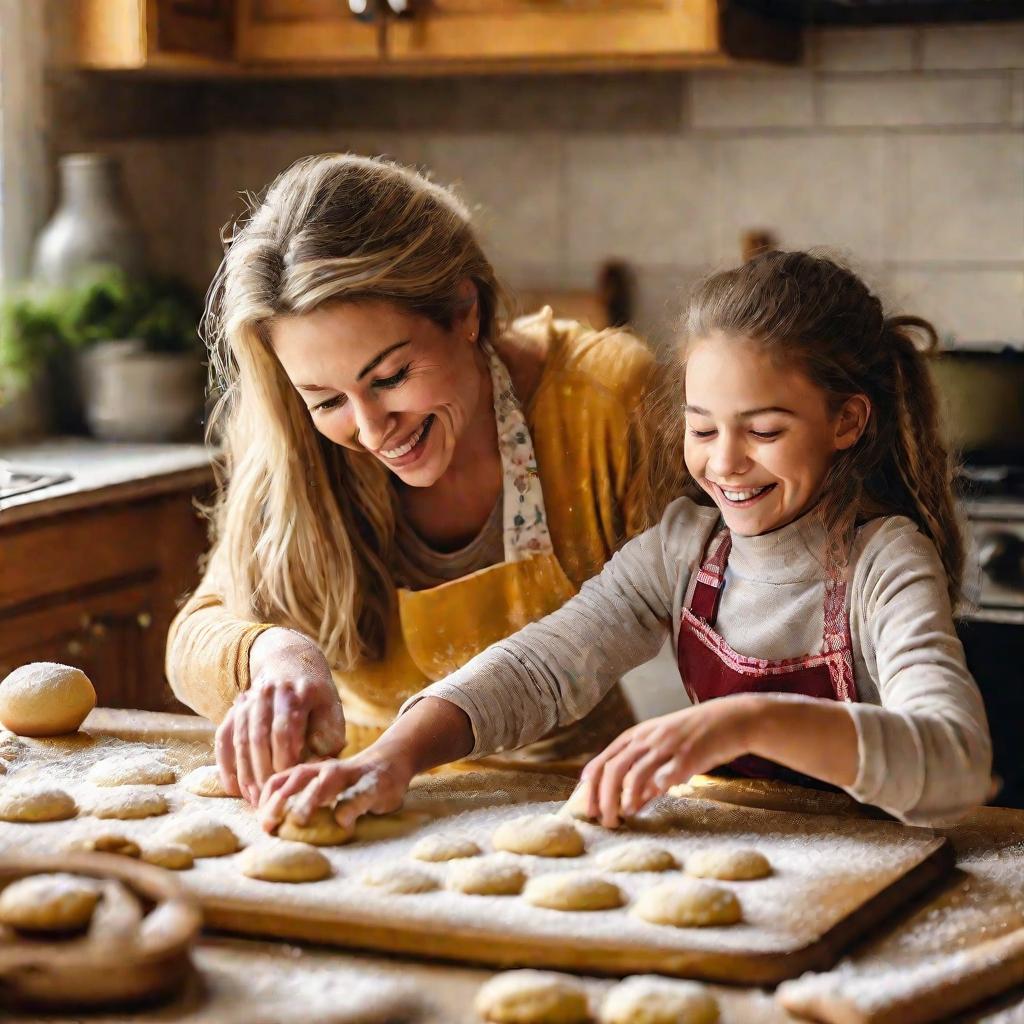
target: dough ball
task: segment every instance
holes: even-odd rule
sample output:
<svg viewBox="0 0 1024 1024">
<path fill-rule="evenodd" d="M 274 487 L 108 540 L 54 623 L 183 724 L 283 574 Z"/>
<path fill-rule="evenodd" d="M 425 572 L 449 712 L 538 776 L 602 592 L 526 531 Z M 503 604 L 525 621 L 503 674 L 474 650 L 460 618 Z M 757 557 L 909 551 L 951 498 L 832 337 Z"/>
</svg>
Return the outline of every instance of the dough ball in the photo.
<svg viewBox="0 0 1024 1024">
<path fill-rule="evenodd" d="M 477 857 L 482 851 L 477 843 L 467 837 L 442 834 L 436 834 L 421 838 L 414 846 L 411 852 L 411 856 L 417 859 L 429 862 L 442 862 L 456 859 Z"/>
<path fill-rule="evenodd" d="M 111 832 L 97 832 L 71 842 L 67 848 L 71 852 L 97 852 L 113 854 L 135 858 L 139 858 L 141 852 L 138 844 L 122 834 Z"/>
<path fill-rule="evenodd" d="M 209 798 L 227 798 L 232 796 L 225 789 L 221 781 L 219 770 L 216 765 L 205 765 L 193 770 L 182 780 L 182 784 L 186 790 L 196 795 Z"/>
<path fill-rule="evenodd" d="M 723 848 L 709 848 L 692 853 L 686 860 L 685 869 L 687 874 L 698 877 L 725 880 L 750 880 L 764 878 L 772 873 L 771 865 L 765 856 L 756 850 L 748 848 L 735 849 Z"/>
<path fill-rule="evenodd" d="M 589 787 L 580 783 L 556 814 L 559 816 L 581 821 L 591 821 L 595 820 L 587 813 L 587 807 L 589 800 Z"/>
<path fill-rule="evenodd" d="M 320 881 L 332 875 L 331 864 L 321 852 L 308 844 L 290 842 L 283 840 L 273 840 L 249 847 L 239 857 L 240 870 L 248 877 L 271 882 L 287 882 L 294 883 Z"/>
<path fill-rule="evenodd" d="M 516 895 L 521 892 L 526 882 L 526 872 L 512 859 L 499 856 L 465 859 L 452 863 L 449 868 L 447 886 L 450 890 L 473 895 Z"/>
<path fill-rule="evenodd" d="M 366 872 L 362 877 L 364 884 L 394 894 L 413 894 L 429 892 L 440 888 L 437 879 L 431 874 L 421 868 L 400 863 L 385 863 Z"/>
<path fill-rule="evenodd" d="M 507 972 L 494 977 L 483 985 L 477 993 L 474 1003 L 475 1010 L 483 1020 L 497 1024 L 586 1024 L 591 1018 L 585 989 L 579 981 L 566 975 L 527 969 Z"/>
<path fill-rule="evenodd" d="M 714 1024 L 720 1018 L 716 999 L 700 983 L 671 980 L 658 976 L 635 976 L 626 979 L 614 987 L 605 998 L 599 1017 L 600 1024 Z"/>
<path fill-rule="evenodd" d="M 381 815 L 367 814 L 359 818 L 354 825 L 353 839 L 358 842 L 372 842 L 402 837 L 415 831 L 430 819 L 430 815 L 420 812 L 403 810 Z"/>
<path fill-rule="evenodd" d="M 492 843 L 495 849 L 513 853 L 552 857 L 573 857 L 582 855 L 584 851 L 583 837 L 571 822 L 555 815 L 537 815 L 520 817 L 503 823 L 493 832 Z"/>
<path fill-rule="evenodd" d="M 594 911 L 611 909 L 622 906 L 625 900 L 621 891 L 615 884 L 595 875 L 577 872 L 543 874 L 530 880 L 523 893 L 524 899 L 535 906 L 564 911 Z"/>
<path fill-rule="evenodd" d="M 186 870 L 192 868 L 194 864 L 194 858 L 190 849 L 185 845 L 178 843 L 166 843 L 144 847 L 141 854 L 141 859 L 157 866 L 172 870 Z"/>
<path fill-rule="evenodd" d="M 25 931 L 69 931 L 81 929 L 88 925 L 100 896 L 97 883 L 81 876 L 64 873 L 30 875 L 7 885 L 0 896 L 0 922 Z"/>
<path fill-rule="evenodd" d="M 196 817 L 169 823 L 161 832 L 159 837 L 161 841 L 183 845 L 189 849 L 195 858 L 218 857 L 234 853 L 239 850 L 240 844 L 236 835 L 229 827 L 211 818 Z"/>
<path fill-rule="evenodd" d="M 54 788 L 5 786 L 0 792 L 0 820 L 16 822 L 43 822 L 70 819 L 78 813 L 78 808 L 73 798 L 63 790 Z"/>
<path fill-rule="evenodd" d="M 97 818 L 106 819 L 131 820 L 163 815 L 168 812 L 168 802 L 162 794 L 149 791 L 130 791 L 120 790 L 100 795 L 91 806 L 90 813 Z"/>
<path fill-rule="evenodd" d="M 602 868 L 617 872 L 662 872 L 676 869 L 680 866 L 673 854 L 664 848 L 648 842 L 638 841 L 624 843 L 601 850 L 596 857 L 597 862 Z"/>
<path fill-rule="evenodd" d="M 320 846 L 331 846 L 344 844 L 351 840 L 353 833 L 353 828 L 344 828 L 336 821 L 332 808 L 322 807 L 315 811 L 307 825 L 299 825 L 290 818 L 286 818 L 278 828 L 277 835 L 282 839 Z"/>
<path fill-rule="evenodd" d="M 22 666 L 11 673 L 0 683 L 0 721 L 13 732 L 24 736 L 43 737 L 76 732 L 96 703 L 96 692 L 88 677 L 80 669 L 56 663 L 36 662 Z"/>
<path fill-rule="evenodd" d="M 695 927 L 734 924 L 741 919 L 740 905 L 734 894 L 728 888 L 694 880 L 682 879 L 677 881 L 663 883 L 646 890 L 640 895 L 633 909 L 635 915 L 652 923 L 684 927 Z"/>
<path fill-rule="evenodd" d="M 174 769 L 158 758 L 144 755 L 132 757 L 124 757 L 120 756 L 107 758 L 94 764 L 87 774 L 88 781 L 95 785 L 103 787 L 111 787 L 127 785 L 168 785 L 174 783 L 177 777 Z"/>
</svg>

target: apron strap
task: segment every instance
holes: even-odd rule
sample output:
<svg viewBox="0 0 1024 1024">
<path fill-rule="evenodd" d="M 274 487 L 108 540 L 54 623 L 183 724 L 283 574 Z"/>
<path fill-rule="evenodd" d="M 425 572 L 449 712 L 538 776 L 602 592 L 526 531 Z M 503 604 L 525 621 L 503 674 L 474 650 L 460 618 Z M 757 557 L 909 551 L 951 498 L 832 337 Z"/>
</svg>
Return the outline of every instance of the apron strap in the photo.
<svg viewBox="0 0 1024 1024">
<path fill-rule="evenodd" d="M 493 403 L 503 475 L 503 536 L 504 558 L 505 562 L 515 562 L 538 556 L 555 554 L 548 527 L 543 494 L 534 449 L 524 413 L 516 395 L 507 369 L 489 342 L 483 342 L 482 350 L 488 361 L 492 381 Z"/>
<path fill-rule="evenodd" d="M 711 626 L 715 625 L 724 582 L 725 567 L 731 547 L 731 533 L 724 527 L 711 541 L 706 549 L 705 558 L 697 572 L 696 579 L 689 605 L 691 612 Z"/>
</svg>

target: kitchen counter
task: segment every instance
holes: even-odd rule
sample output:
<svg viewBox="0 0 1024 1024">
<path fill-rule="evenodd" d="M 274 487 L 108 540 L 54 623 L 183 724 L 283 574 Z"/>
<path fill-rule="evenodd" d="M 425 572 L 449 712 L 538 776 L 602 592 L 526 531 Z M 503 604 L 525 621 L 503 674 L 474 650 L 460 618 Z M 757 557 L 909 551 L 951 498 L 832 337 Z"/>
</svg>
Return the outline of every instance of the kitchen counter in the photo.
<svg viewBox="0 0 1024 1024">
<path fill-rule="evenodd" d="M 144 444 L 103 442 L 85 438 L 58 437 L 25 444 L 0 446 L 0 460 L 16 468 L 54 474 L 70 473 L 71 479 L 0 500 L 0 520 L 4 525 L 104 504 L 188 489 L 212 482 L 211 449 L 201 444 Z"/>
<path fill-rule="evenodd" d="M 230 1021 L 272 1021 L 277 1024 L 368 1020 L 381 1024 L 392 1017 L 372 1013 L 365 1017 L 347 1015 L 353 1008 L 346 996 L 369 988 L 382 997 L 396 994 L 395 986 L 410 988 L 428 1007 L 420 1016 L 395 1018 L 429 1024 L 479 1024 L 471 1005 L 477 989 L 494 971 L 426 960 L 382 956 L 283 941 L 260 941 L 209 934 L 202 936 L 193 956 L 200 975 L 172 1004 L 129 1014 L 89 1016 L 93 1024 L 125 1024 L 176 1020 L 196 1024 Z M 993 885 L 1000 879 L 1024 877 L 1024 812 L 984 807 L 953 828 L 940 830 L 951 838 L 957 851 L 959 869 L 947 885 L 936 889 L 852 951 L 846 963 L 849 971 L 880 996 L 894 988 L 893 975 L 912 982 L 917 971 L 999 929 L 1002 905 L 993 903 Z M 152 740 L 160 736 L 207 741 L 213 732 L 208 722 L 189 716 L 96 709 L 84 728 L 130 740 Z M 722 1019 L 733 1024 L 792 1024 L 798 1020 L 776 1004 L 769 990 L 713 985 L 722 1007 Z M 1024 1020 L 1024 990 L 1019 988 L 982 1007 L 951 1018 L 961 1024 L 1013 1024 Z M 792 810 L 834 814 L 858 813 L 842 795 L 774 788 L 770 807 L 784 811 L 788 792 L 793 800 Z M 757 790 L 732 780 L 719 780 L 700 795 L 730 802 L 750 802 Z M 595 1000 L 608 988 L 609 980 L 593 978 L 585 982 Z M 1007 907 L 1007 915 L 1021 908 Z"/>
</svg>

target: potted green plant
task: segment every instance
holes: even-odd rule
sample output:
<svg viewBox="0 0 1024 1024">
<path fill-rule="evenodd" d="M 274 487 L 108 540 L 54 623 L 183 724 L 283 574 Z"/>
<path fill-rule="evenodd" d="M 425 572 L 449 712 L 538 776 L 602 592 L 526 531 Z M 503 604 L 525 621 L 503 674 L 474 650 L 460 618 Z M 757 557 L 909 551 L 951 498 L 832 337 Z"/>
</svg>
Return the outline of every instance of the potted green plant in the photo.
<svg viewBox="0 0 1024 1024">
<path fill-rule="evenodd" d="M 100 267 L 85 273 L 72 286 L 24 295 L 29 312 L 18 306 L 20 319 L 13 322 L 6 344 L 0 342 L 0 379 L 16 380 L 46 364 L 56 382 L 53 391 L 67 395 L 69 380 L 77 392 L 87 425 L 95 435 L 109 440 L 130 441 L 172 440 L 197 433 L 203 400 L 201 350 L 198 329 L 202 303 L 192 289 L 172 277 L 134 277 L 115 267 Z"/>
<path fill-rule="evenodd" d="M 6 440 L 41 432 L 45 426 L 44 404 L 41 398 L 40 379 L 57 346 L 59 331 L 54 310 L 23 290 L 0 296 L 0 439 Z"/>
</svg>

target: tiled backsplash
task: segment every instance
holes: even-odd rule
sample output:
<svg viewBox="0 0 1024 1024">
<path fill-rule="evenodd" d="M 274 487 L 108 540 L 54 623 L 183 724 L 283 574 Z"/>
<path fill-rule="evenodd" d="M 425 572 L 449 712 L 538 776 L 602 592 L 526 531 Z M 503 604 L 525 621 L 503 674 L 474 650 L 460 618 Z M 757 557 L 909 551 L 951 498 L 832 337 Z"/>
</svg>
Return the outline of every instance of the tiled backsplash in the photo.
<svg viewBox="0 0 1024 1024">
<path fill-rule="evenodd" d="M 205 284 L 219 256 L 218 227 L 240 209 L 237 192 L 259 189 L 293 159 L 308 153 L 344 149 L 389 155 L 431 169 L 440 180 L 456 182 L 472 204 L 498 269 L 513 286 L 576 286 L 592 282 L 597 265 L 608 256 L 632 262 L 640 285 L 639 328 L 663 343 L 688 283 L 704 271 L 736 261 L 741 230 L 767 227 L 787 246 L 829 245 L 855 262 L 895 308 L 931 317 L 942 333 L 966 342 L 1024 338 L 1024 23 L 1000 25 L 834 30 L 811 33 L 805 67 L 795 70 L 364 81 L 321 81 L 146 87 L 188 90 L 188 104 L 175 115 L 173 101 L 161 100 L 169 132 L 139 139 L 130 123 L 105 132 L 101 120 L 59 136 L 61 149 L 92 145 L 122 153 L 133 201 L 152 236 L 157 260 Z M 75 79 L 74 96 L 96 89 L 112 89 Z M 141 109 L 136 123 L 152 126 Z"/>
</svg>

